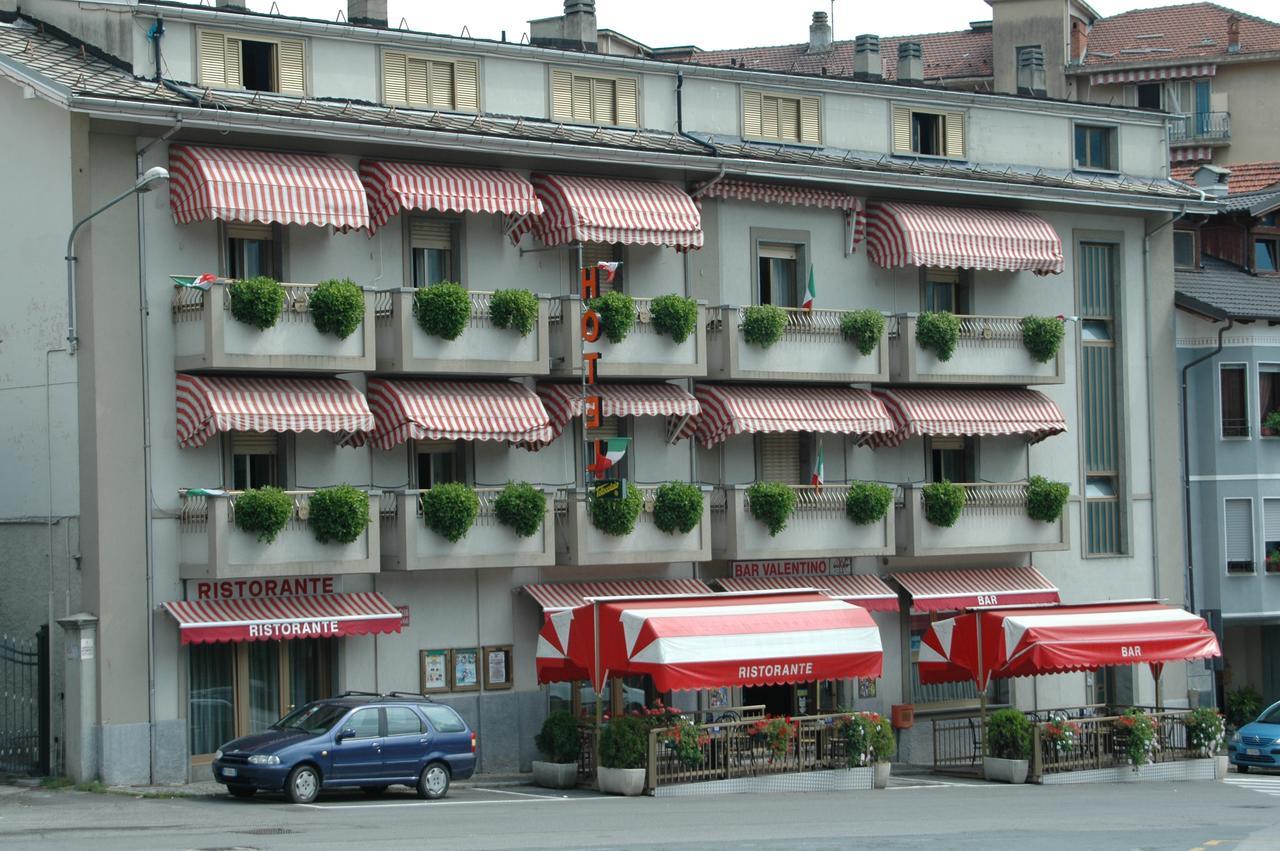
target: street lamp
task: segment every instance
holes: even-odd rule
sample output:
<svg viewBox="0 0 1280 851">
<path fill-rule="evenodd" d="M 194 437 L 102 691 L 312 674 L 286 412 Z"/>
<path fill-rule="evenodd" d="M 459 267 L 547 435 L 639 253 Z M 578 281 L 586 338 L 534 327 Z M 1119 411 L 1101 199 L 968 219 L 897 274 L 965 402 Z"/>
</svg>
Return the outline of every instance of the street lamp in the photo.
<svg viewBox="0 0 1280 851">
<path fill-rule="evenodd" d="M 69 319 L 67 340 L 68 344 L 68 353 L 74 355 L 78 345 L 76 314 L 76 281 L 75 274 L 77 258 L 73 254 L 75 238 L 80 228 L 94 218 L 132 195 L 149 192 L 161 181 L 169 179 L 169 171 L 163 167 L 156 166 L 147 170 L 132 187 L 112 199 L 95 211 L 76 222 L 71 230 L 68 238 L 66 254 L 67 268 L 68 313 Z"/>
</svg>

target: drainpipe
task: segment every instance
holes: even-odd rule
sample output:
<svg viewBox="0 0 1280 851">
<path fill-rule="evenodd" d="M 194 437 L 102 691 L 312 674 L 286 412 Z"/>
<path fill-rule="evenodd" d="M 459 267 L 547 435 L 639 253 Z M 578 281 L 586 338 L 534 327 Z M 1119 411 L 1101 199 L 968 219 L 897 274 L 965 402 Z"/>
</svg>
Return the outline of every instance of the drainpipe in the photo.
<svg viewBox="0 0 1280 851">
<path fill-rule="evenodd" d="M 708 143 L 689 134 L 684 131 L 683 126 L 682 94 L 683 80 L 683 73 L 678 71 L 676 75 L 677 80 L 676 93 L 677 119 L 677 133 L 682 137 L 697 144 L 709 152 L 714 156 L 719 156 L 717 149 Z"/>
</svg>

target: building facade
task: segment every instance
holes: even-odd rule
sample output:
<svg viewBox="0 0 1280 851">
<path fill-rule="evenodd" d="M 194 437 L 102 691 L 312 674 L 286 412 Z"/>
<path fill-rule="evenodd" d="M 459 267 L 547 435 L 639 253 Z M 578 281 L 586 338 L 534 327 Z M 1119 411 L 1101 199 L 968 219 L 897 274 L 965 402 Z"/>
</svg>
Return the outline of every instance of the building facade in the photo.
<svg viewBox="0 0 1280 851">
<path fill-rule="evenodd" d="M 68 771 L 120 784 L 202 777 L 212 750 L 316 696 L 344 690 L 427 692 L 459 709 L 479 733 L 481 771 L 522 769 L 548 707 L 591 712 L 590 687 L 537 683 L 534 662 L 543 614 L 599 594 L 818 585 L 875 611 L 886 653 L 881 680 L 662 696 L 682 707 L 763 703 L 776 713 L 913 703 L 923 712 L 972 704 L 972 690 L 921 688 L 912 673 L 921 633 L 960 606 L 1048 600 L 1183 599 L 1181 540 L 1157 532 L 1181 524 L 1172 357 L 1172 219 L 1214 205 L 1166 178 L 1166 117 L 1128 108 L 808 76 L 386 30 L 377 4 L 352 4 L 353 26 L 167 3 L 39 1 L 0 23 L 0 134 L 24 169 L 4 213 L 13 258 L 5 348 L 4 463 L 26 485 L 6 493 L 4 516 L 37 520 L 0 527 L 6 580 L 19 591 L 0 613 L 25 629 L 82 611 L 96 618 L 96 645 L 71 660 L 96 696 L 68 757 Z M 992 697 L 1025 707 L 1156 702 L 1157 686 L 1143 668 L 1015 682 Z M 617 470 L 644 499 L 633 528 L 602 532 L 584 495 L 584 437 L 631 439 Z M 617 264 L 600 286 L 632 297 L 632 329 L 582 345 L 579 268 Z M 75 239 L 74 314 L 62 289 L 61 235 L 156 166 L 169 169 L 170 184 L 98 215 Z M 368 525 L 335 542 L 315 493 L 345 483 L 370 494 Z M 698 485 L 704 510 L 687 531 L 663 532 L 654 517 L 658 486 L 672 481 Z M 352 280 L 364 294 L 345 338 L 319 328 L 316 284 Z M 496 502 L 509 482 L 527 482 L 546 495 L 545 515 L 528 536 L 502 524 Z M 243 494 L 266 485 L 285 490 L 287 521 L 270 543 L 253 532 Z M 431 489 L 460 482 L 476 493 L 476 517 L 466 536 L 452 541 Z M 603 417 L 585 436 L 574 413 L 585 352 L 597 354 Z M 282 309 L 256 327 L 241 282 L 259 276 L 285 282 Z M 894 496 L 884 516 L 851 522 L 846 495 L 860 481 L 886 484 Z M 770 534 L 749 485 L 779 483 L 796 501 L 785 527 Z M 423 296 L 445 281 L 467 290 L 462 333 L 441 330 L 444 313 Z M 1063 512 L 1042 520 L 1027 515 L 1032 477 L 1068 484 Z M 526 334 L 494 318 L 495 290 L 536 294 Z M 1125 173 L 1077 166 L 1080 133 L 1101 135 L 1119 154 Z M 692 298 L 696 319 L 685 337 L 661 330 L 659 296 Z M 1063 341 L 1033 357 L 1022 334 L 1028 315 L 1062 322 Z M 1170 665 L 1160 684 L 1167 706 L 1199 701 L 1203 683 Z M 595 11 L 575 2 L 552 37 L 591 45 Z M 962 508 L 947 524 L 928 506 L 926 485 L 948 481 Z M 615 710 L 658 698 L 642 678 L 609 686 Z M 884 326 L 857 347 L 841 328 L 849 313 L 869 310 Z M 904 759 L 929 761 L 927 728 L 903 732 Z"/>
</svg>

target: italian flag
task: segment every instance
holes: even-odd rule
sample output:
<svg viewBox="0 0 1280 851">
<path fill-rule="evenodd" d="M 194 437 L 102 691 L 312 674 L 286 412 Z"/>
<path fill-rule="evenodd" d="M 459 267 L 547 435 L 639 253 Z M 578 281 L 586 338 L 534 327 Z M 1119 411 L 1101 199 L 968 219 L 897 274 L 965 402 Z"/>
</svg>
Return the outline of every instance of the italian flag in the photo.
<svg viewBox="0 0 1280 851">
<path fill-rule="evenodd" d="M 803 301 L 801 307 L 806 311 L 814 309 L 814 303 L 816 296 L 816 287 L 813 267 L 811 266 L 809 272 L 808 281 Z"/>
<path fill-rule="evenodd" d="M 811 485 L 820 491 L 824 483 L 824 469 L 823 446 L 821 440 L 818 440 L 816 444 L 816 451 L 813 468 L 811 475 Z"/>
<path fill-rule="evenodd" d="M 619 463 L 626 453 L 631 438 L 608 438 L 594 441 L 594 447 L 595 457 L 593 463 L 587 468 L 595 477 L 600 478 L 604 476 L 607 470 Z"/>
<path fill-rule="evenodd" d="M 171 275 L 169 276 L 176 286 L 205 290 L 209 290 L 218 279 L 216 275 L 206 273 L 197 276 L 181 275 Z"/>
</svg>

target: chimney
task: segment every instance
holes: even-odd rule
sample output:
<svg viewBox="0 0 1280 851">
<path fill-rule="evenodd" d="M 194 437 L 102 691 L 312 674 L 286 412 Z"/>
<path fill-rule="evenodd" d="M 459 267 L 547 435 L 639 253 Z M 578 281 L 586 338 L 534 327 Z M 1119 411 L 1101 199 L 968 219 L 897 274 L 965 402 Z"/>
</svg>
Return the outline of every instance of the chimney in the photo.
<svg viewBox="0 0 1280 851">
<path fill-rule="evenodd" d="M 215 0 L 215 9 L 222 10 L 243 11 L 247 10 L 246 0 Z"/>
<path fill-rule="evenodd" d="M 897 81 L 902 82 L 919 83 L 923 82 L 924 75 L 922 49 L 921 42 L 908 42 L 899 43 L 898 50 Z"/>
<path fill-rule="evenodd" d="M 1017 93 L 1043 97 L 1047 94 L 1045 69 L 1044 50 L 1039 47 L 1026 47 L 1019 50 L 1017 74 Z"/>
<path fill-rule="evenodd" d="M 387 0 L 348 0 L 347 19 L 350 24 L 382 28 L 388 28 L 388 5 Z"/>
<path fill-rule="evenodd" d="M 1199 167 L 1193 174 L 1193 183 L 1210 197 L 1217 198 L 1225 197 L 1229 190 L 1229 179 L 1231 171 L 1221 167 L 1207 164 Z"/>
<path fill-rule="evenodd" d="M 1240 25 L 1241 19 L 1235 15 L 1230 15 L 1227 20 L 1227 49 L 1228 53 L 1239 53 L 1241 49 L 1240 38 Z"/>
<path fill-rule="evenodd" d="M 1070 41 L 1070 54 L 1068 58 L 1068 63 L 1082 63 L 1087 52 L 1088 30 L 1084 21 L 1074 16 L 1071 20 Z"/>
<path fill-rule="evenodd" d="M 815 11 L 812 17 L 812 22 L 809 29 L 809 42 L 808 53 L 813 54 L 829 52 L 832 48 L 833 35 L 827 12 Z"/>
<path fill-rule="evenodd" d="M 564 36 L 567 41 L 583 45 L 580 49 L 594 52 L 597 48 L 597 24 L 595 10 L 595 0 L 564 0 Z"/>
<path fill-rule="evenodd" d="M 880 51 L 880 39 L 878 35 L 870 34 L 862 34 L 855 37 L 854 78 L 860 80 L 880 81 L 882 77 L 882 63 Z"/>
</svg>

